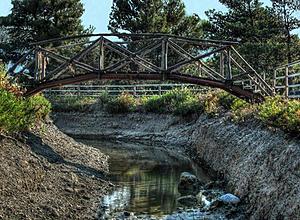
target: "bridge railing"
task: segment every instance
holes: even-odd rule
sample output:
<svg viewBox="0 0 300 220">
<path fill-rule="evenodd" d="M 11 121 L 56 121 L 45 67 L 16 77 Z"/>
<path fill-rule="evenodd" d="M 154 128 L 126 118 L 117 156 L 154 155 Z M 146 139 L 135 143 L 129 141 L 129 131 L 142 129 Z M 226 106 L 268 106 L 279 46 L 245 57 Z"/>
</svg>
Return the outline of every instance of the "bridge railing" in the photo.
<svg viewBox="0 0 300 220">
<path fill-rule="evenodd" d="M 245 99 L 252 99 L 259 96 L 269 96 L 274 94 L 274 88 L 265 81 L 261 75 L 243 57 L 234 47 L 238 42 L 206 40 L 154 33 L 156 34 L 103 34 L 76 36 L 49 40 L 35 43 L 9 71 L 10 75 L 16 80 L 22 81 L 29 85 L 26 95 L 29 96 L 49 88 L 53 88 L 58 86 L 79 83 L 84 81 L 99 80 L 122 80 L 159 81 L 183 83 L 189 83 L 223 89 Z"/>
<path fill-rule="evenodd" d="M 285 96 L 287 98 L 300 98 L 300 60 L 277 68 L 274 72 L 274 80 L 273 84 L 277 94 Z"/>
<path fill-rule="evenodd" d="M 109 96 L 117 96 L 125 92 L 133 95 L 137 97 L 159 95 L 161 95 L 165 93 L 174 89 L 188 89 L 193 92 L 198 93 L 204 93 L 209 91 L 212 89 L 191 84 L 139 84 L 135 85 L 68 85 L 64 86 L 54 89 L 49 89 L 44 91 L 45 96 L 56 96 L 60 97 L 71 96 L 94 97 L 97 97 L 106 92 Z"/>
</svg>

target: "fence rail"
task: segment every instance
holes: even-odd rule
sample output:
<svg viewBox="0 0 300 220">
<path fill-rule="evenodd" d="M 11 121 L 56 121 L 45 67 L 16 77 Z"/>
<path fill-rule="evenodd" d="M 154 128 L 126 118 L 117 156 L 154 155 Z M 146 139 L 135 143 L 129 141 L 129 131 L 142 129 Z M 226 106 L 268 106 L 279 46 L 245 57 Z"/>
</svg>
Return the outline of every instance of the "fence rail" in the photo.
<svg viewBox="0 0 300 220">
<path fill-rule="evenodd" d="M 47 96 L 79 96 L 92 97 L 96 97 L 102 94 L 102 93 L 106 93 L 111 96 L 117 96 L 124 92 L 129 93 L 137 97 L 157 95 L 161 95 L 173 89 L 182 89 L 186 88 L 194 92 L 206 92 L 212 89 L 190 84 L 142 84 L 138 85 L 68 85 L 60 87 L 61 88 L 45 90 L 44 93 Z"/>
<path fill-rule="evenodd" d="M 277 68 L 274 73 L 274 88 L 276 89 L 276 93 L 284 96 L 287 98 L 300 98 L 300 60 Z"/>
</svg>

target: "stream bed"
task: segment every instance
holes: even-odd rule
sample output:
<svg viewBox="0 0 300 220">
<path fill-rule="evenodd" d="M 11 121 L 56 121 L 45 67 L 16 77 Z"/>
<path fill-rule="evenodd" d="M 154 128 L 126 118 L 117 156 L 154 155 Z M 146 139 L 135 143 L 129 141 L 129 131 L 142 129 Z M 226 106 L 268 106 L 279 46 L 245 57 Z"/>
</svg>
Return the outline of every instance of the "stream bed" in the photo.
<svg viewBox="0 0 300 220">
<path fill-rule="evenodd" d="M 204 184 L 211 182 L 211 180 L 201 168 L 192 162 L 179 150 L 175 148 L 170 151 L 169 146 L 168 148 L 152 146 L 134 143 L 109 142 L 82 140 L 77 140 L 99 149 L 105 154 L 109 156 L 109 166 L 110 172 L 109 177 L 111 181 L 115 186 L 113 191 L 100 200 L 100 205 L 98 219 L 163 219 L 167 220 L 188 219 L 226 219 L 224 212 L 217 212 L 204 211 L 196 205 L 184 205 L 177 201 L 182 196 L 178 189 L 181 173 L 186 172 L 193 174 Z"/>
</svg>

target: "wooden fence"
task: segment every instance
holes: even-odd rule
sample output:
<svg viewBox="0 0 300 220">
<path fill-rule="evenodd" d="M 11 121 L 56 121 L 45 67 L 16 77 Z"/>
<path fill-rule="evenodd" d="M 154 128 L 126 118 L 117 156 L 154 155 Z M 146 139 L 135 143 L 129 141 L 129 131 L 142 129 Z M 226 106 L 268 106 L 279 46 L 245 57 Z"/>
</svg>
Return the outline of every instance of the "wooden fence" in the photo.
<svg viewBox="0 0 300 220">
<path fill-rule="evenodd" d="M 186 88 L 194 92 L 206 92 L 212 89 L 190 84 L 141 84 L 139 85 L 68 85 L 55 89 L 44 90 L 44 94 L 47 96 L 77 96 L 92 97 L 96 97 L 104 93 L 106 93 L 111 96 L 117 96 L 124 92 L 129 93 L 137 97 L 157 95 L 161 95 L 173 89 L 182 89 Z"/>
<path fill-rule="evenodd" d="M 296 61 L 287 65 L 277 68 L 274 73 L 274 88 L 276 89 L 276 93 L 282 95 L 283 95 L 287 98 L 300 98 L 300 61 Z"/>
</svg>

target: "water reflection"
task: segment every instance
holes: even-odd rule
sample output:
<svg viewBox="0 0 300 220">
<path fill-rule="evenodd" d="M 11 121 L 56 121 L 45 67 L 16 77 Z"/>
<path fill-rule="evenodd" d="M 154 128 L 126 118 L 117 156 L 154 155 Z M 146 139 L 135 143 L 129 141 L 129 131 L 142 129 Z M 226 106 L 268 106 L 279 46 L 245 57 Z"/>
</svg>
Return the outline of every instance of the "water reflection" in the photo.
<svg viewBox="0 0 300 220">
<path fill-rule="evenodd" d="M 110 213 L 124 210 L 138 214 L 148 214 L 157 216 L 161 216 L 173 213 L 178 207 L 176 200 L 180 195 L 177 189 L 181 172 L 187 171 L 198 175 L 203 181 L 207 181 L 207 177 L 199 167 L 197 167 L 188 160 L 177 155 L 170 155 L 170 152 L 159 149 L 159 155 L 151 154 L 148 150 L 154 150 L 152 146 L 121 144 L 113 144 L 85 141 L 86 143 L 101 149 L 102 151 L 110 156 L 109 162 L 111 179 L 117 186 L 111 194 L 104 197 L 102 203 Z"/>
</svg>

